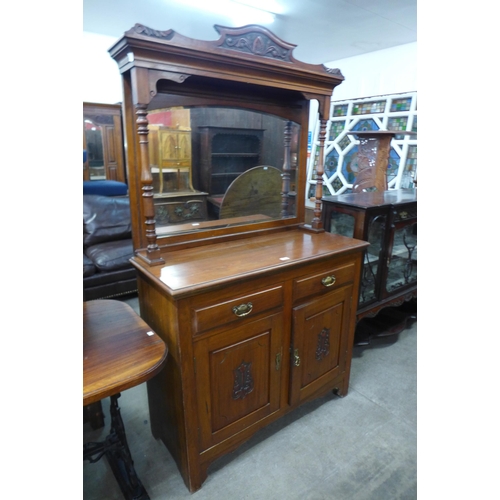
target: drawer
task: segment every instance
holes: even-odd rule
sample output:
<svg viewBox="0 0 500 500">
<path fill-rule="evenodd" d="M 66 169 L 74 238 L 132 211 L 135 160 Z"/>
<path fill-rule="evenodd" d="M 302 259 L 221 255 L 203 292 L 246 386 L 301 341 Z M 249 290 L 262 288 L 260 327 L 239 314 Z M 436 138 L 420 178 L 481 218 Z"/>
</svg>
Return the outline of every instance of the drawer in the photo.
<svg viewBox="0 0 500 500">
<path fill-rule="evenodd" d="M 253 293 L 242 295 L 223 302 L 219 302 L 205 307 L 194 307 L 193 314 L 193 330 L 194 334 L 200 333 L 216 327 L 225 325 L 230 323 L 243 321 L 248 318 L 253 318 L 263 312 L 282 306 L 284 298 L 283 285 L 278 286 Z"/>
<path fill-rule="evenodd" d="M 161 164 L 163 169 L 167 169 L 170 168 L 175 169 L 180 167 L 181 168 L 186 168 L 191 166 L 190 159 L 173 159 L 167 160 L 163 159 Z"/>
<path fill-rule="evenodd" d="M 332 269 L 323 271 L 319 274 L 311 275 L 295 279 L 293 283 L 293 301 L 295 302 L 305 297 L 336 289 L 340 286 L 353 281 L 355 269 L 355 264 L 351 262 L 345 265 L 336 267 Z"/>
</svg>

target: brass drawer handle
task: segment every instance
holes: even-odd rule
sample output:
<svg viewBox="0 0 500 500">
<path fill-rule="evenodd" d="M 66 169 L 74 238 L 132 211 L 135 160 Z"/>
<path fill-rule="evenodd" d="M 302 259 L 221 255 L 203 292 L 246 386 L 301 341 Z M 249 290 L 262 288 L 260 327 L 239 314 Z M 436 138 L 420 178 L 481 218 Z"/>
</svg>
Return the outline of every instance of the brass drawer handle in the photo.
<svg viewBox="0 0 500 500">
<path fill-rule="evenodd" d="M 294 352 L 294 366 L 298 367 L 299 365 L 300 367 L 300 361 L 301 361 L 298 353 L 298 349 L 295 349 Z"/>
<path fill-rule="evenodd" d="M 325 277 L 321 280 L 322 284 L 327 287 L 331 286 L 335 283 L 336 279 L 337 278 L 333 275 Z"/>
<path fill-rule="evenodd" d="M 243 317 L 247 315 L 251 312 L 253 308 L 253 304 L 250 302 L 246 304 L 242 304 L 238 306 L 234 306 L 232 310 L 235 315 L 239 317 Z"/>
</svg>

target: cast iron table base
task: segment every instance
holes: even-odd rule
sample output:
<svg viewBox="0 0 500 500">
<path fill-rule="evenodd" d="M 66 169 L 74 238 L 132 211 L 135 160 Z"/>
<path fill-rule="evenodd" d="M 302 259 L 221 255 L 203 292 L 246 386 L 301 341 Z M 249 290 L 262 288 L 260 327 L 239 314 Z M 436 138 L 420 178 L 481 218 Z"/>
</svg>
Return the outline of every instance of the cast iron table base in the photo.
<svg viewBox="0 0 500 500">
<path fill-rule="evenodd" d="M 105 456 L 119 485 L 122 492 L 127 500 L 149 500 L 150 498 L 137 475 L 127 441 L 123 422 L 117 400 L 120 396 L 120 393 L 110 396 L 111 402 L 110 406 L 111 424 L 110 433 L 103 442 L 91 442 L 84 445 L 83 458 L 91 463 L 95 463 Z"/>
</svg>

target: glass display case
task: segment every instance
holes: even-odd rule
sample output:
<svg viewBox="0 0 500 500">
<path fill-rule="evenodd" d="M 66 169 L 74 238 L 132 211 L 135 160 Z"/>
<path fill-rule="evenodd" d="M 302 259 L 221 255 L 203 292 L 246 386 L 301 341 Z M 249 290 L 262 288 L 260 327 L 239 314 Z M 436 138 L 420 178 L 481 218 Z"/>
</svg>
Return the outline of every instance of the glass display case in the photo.
<svg viewBox="0 0 500 500">
<path fill-rule="evenodd" d="M 417 287 L 417 189 L 403 189 L 378 192 L 367 192 L 323 197 L 323 223 L 326 231 L 368 241 L 370 245 L 365 252 L 357 314 L 358 321 L 364 317 L 375 316 L 382 308 L 401 304 L 416 297 Z"/>
</svg>

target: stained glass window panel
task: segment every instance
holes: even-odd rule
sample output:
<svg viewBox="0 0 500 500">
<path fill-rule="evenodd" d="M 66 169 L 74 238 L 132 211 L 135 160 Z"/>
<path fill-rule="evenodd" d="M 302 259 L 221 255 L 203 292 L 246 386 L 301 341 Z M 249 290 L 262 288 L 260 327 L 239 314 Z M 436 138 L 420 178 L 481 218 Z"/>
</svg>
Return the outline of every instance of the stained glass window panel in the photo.
<svg viewBox="0 0 500 500">
<path fill-rule="evenodd" d="M 359 102 L 353 104 L 353 109 L 352 114 L 357 115 L 377 113 L 381 113 L 385 111 L 386 99 L 381 101 Z"/>
<path fill-rule="evenodd" d="M 344 104 L 346 105 L 338 105 L 334 106 L 333 111 L 333 115 L 334 117 L 341 116 L 346 116 L 348 111 L 348 104 Z"/>
<path fill-rule="evenodd" d="M 412 98 L 410 97 L 406 97 L 408 98 L 398 99 L 393 99 L 390 110 L 391 112 L 406 111 L 410 110 Z"/>
<path fill-rule="evenodd" d="M 372 119 L 364 119 L 366 120 L 361 120 L 350 130 L 357 131 L 368 131 L 379 130 L 379 127 L 376 122 Z"/>
<path fill-rule="evenodd" d="M 344 129 L 345 125 L 345 121 L 334 121 L 336 122 L 332 122 L 330 129 L 329 140 L 332 141 L 336 139 Z"/>
<path fill-rule="evenodd" d="M 387 129 L 393 131 L 406 131 L 406 128 L 408 123 L 408 119 L 407 115 L 402 117 L 396 117 L 390 118 L 389 117 Z"/>
</svg>

